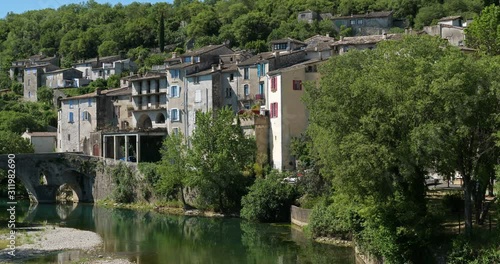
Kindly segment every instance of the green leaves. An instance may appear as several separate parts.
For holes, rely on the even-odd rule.
[[[499,55],[500,53],[500,7],[492,5],[485,8],[484,9],[479,17],[475,18],[473,22],[465,29],[466,37],[466,42],[468,47],[475,48],[489,55]]]

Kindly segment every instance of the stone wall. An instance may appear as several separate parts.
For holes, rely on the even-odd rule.
[[[309,222],[309,218],[312,211],[311,209],[306,209],[302,208],[292,205],[291,208],[291,223],[302,227],[307,225]]]

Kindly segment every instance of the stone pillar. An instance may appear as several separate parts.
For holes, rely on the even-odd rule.
[[[125,135],[125,154],[124,152],[125,156],[125,160],[128,161],[128,155],[129,157],[128,148],[128,135]]]
[[[140,140],[140,136],[138,133],[136,136],[136,155],[137,153],[136,162],[139,163],[140,161],[140,155],[141,151]]]
[[[117,144],[117,139],[115,135],[113,135],[113,139],[114,143],[113,147],[114,149],[114,160],[117,160],[118,151]]]

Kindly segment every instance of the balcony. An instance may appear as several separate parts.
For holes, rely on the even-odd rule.
[[[255,100],[264,100],[264,94],[256,94],[255,96]]]
[[[146,104],[138,105],[135,107],[135,111],[155,110],[165,109],[165,108],[162,104],[158,103],[148,103]]]

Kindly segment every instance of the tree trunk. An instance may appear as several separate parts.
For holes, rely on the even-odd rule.
[[[183,186],[182,185],[180,186],[179,187],[180,196],[183,207],[184,210],[185,208],[186,210],[187,206],[185,199],[183,190]]]
[[[465,234],[469,237],[472,233],[472,196],[471,183],[470,176],[462,173],[463,178],[464,200],[464,210]]]

